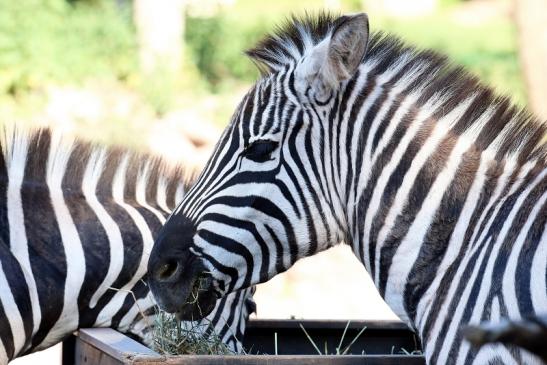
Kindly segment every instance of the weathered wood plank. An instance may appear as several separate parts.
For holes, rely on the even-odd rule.
[[[77,338],[75,345],[74,358],[74,365],[122,365],[127,364],[120,360],[115,358],[111,356],[91,345]]]
[[[126,363],[131,364],[134,360],[145,361],[163,361],[164,357],[145,346],[122,334],[112,329],[104,328],[92,328],[88,329],[81,329],[78,333],[78,340],[92,346],[115,359],[121,360],[124,364]]]

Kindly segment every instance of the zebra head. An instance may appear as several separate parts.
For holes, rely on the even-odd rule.
[[[214,303],[215,298],[269,279],[293,265],[295,261],[337,244],[347,237],[341,193],[344,182],[337,177],[336,161],[331,160],[330,146],[325,142],[337,127],[331,123],[337,110],[344,86],[356,73],[366,51],[369,36],[367,15],[363,14],[336,18],[323,14],[315,18],[295,19],[276,34],[268,37],[247,53],[260,67],[263,75],[241,102],[200,177],[168,220],[154,246],[149,263],[151,288],[161,306],[167,311],[176,312],[184,319],[206,315]]]

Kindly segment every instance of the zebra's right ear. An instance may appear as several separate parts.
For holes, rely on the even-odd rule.
[[[325,100],[333,90],[337,90],[342,82],[352,78],[363,59],[366,51],[369,39],[369,29],[368,18],[365,12],[350,16],[342,16],[336,20],[334,28],[328,36],[309,50],[298,65],[295,71],[295,88],[304,97],[312,96],[316,99]],[[314,95],[309,95],[310,91]]]

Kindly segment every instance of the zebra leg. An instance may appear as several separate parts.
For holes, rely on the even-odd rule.
[[[488,323],[477,326],[468,326],[463,329],[463,333],[466,339],[474,346],[479,347],[488,344],[497,342],[509,345],[516,345],[540,357],[543,361],[547,362],[547,315],[523,319],[518,321],[506,321],[496,324],[492,324]]]

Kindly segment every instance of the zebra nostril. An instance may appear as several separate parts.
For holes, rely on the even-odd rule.
[[[177,273],[179,265],[178,262],[174,261],[168,261],[161,265],[156,272],[156,279],[159,281],[166,281],[170,279]]]

